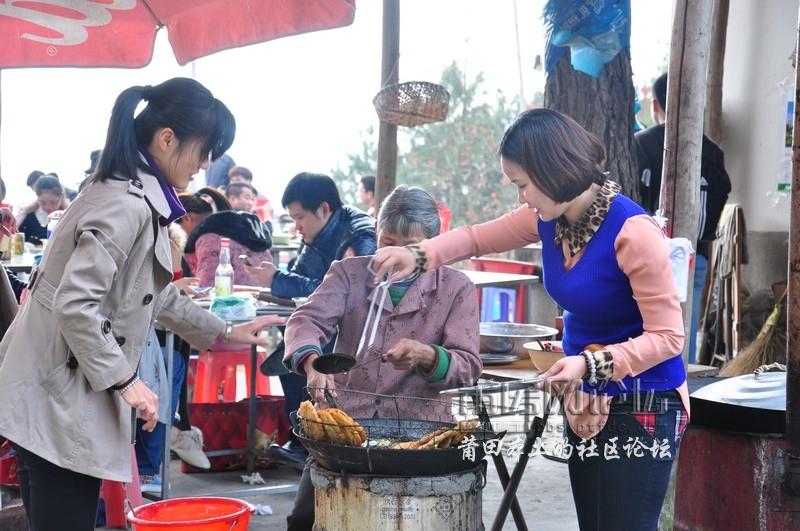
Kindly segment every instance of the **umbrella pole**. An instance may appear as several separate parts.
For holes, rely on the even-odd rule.
[[[383,6],[381,88],[388,85],[397,84],[399,79],[399,19],[400,13],[399,0],[384,0]],[[396,178],[397,154],[397,126],[381,121],[379,125],[378,156],[376,176],[375,205],[377,213],[382,202],[395,186]]]

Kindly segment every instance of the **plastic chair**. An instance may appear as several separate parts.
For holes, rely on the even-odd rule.
[[[485,288],[479,289],[479,302],[482,308],[481,320],[491,321],[491,313],[484,318],[484,307],[490,308],[492,299],[500,296],[500,311],[501,321],[508,322],[525,323],[527,307],[525,293],[525,286],[521,285],[514,289]],[[525,262],[500,259],[478,258],[472,258],[471,262],[474,269],[478,271],[484,271],[531,275],[536,273],[537,267],[533,264]],[[510,291],[514,293],[514,298],[504,303],[503,299],[508,296]],[[484,301],[487,297],[491,301],[485,307]],[[510,320],[513,312],[513,321]],[[503,313],[504,304],[506,309]]]
[[[141,489],[138,472],[138,467],[133,446],[131,446],[132,474],[132,482],[125,484],[116,481],[104,480],[102,482],[100,497],[105,501],[106,528],[123,529],[127,529],[127,524],[126,515],[128,508],[126,505],[126,500],[130,503],[131,507],[135,508],[144,504],[144,500],[141,493]]]
[[[257,367],[266,359],[266,353],[258,352],[256,367],[251,367],[250,360],[250,347],[246,345],[227,345],[218,343],[212,346],[212,350],[200,353],[198,357],[194,384],[193,403],[204,403],[233,402],[237,400],[237,367],[241,365],[245,367],[245,385],[244,396],[249,397],[249,384],[252,370],[256,369],[256,395],[270,395],[270,389],[269,378],[261,373]]]

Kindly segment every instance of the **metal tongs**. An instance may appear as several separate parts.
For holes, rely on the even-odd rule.
[[[389,271],[385,280],[381,282],[376,286],[375,290],[381,294],[373,296],[367,315],[365,323],[355,355],[356,357],[362,352],[370,325],[372,319],[372,329],[366,346],[368,350],[374,343],[376,334],[389,289],[392,283],[391,279],[393,274],[393,269]],[[368,271],[372,274],[376,274],[372,269],[372,261],[367,266]],[[375,307],[375,300],[380,297],[377,311],[373,314]]]
[[[313,368],[317,371],[324,374],[339,374],[349,371],[356,366],[356,359],[366,346],[367,350],[373,346],[390,286],[393,270],[390,270],[385,280],[379,283],[375,288],[375,294],[372,298],[357,349],[354,354],[342,353],[332,353],[319,356],[312,363]],[[360,364],[362,365],[383,359],[381,355]],[[373,275],[377,274],[372,268],[371,261],[366,268]],[[376,299],[380,300],[376,308]]]

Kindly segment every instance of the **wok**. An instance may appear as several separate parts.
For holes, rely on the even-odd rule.
[[[786,372],[763,373],[756,379],[752,374],[728,378],[699,378],[690,380],[691,424],[722,430],[755,433],[785,433],[786,379]]]
[[[338,472],[342,471],[354,474],[369,474],[385,476],[431,476],[442,475],[471,469],[485,456],[482,442],[495,438],[494,434],[480,428],[474,433],[476,444],[474,461],[463,458],[463,449],[451,448],[424,450],[411,450],[365,447],[344,446],[307,438],[295,423],[294,433],[316,462],[325,468]],[[357,419],[358,423],[367,431],[370,441],[381,439],[400,440],[414,440],[438,428],[452,427],[454,423],[413,420],[381,419]]]

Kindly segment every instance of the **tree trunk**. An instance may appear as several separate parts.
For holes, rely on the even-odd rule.
[[[620,183],[624,193],[636,202],[640,202],[638,171],[633,135],[634,115],[633,111],[634,93],[629,49],[623,49],[610,63],[606,64],[600,77],[596,79],[573,69],[568,54],[559,61],[555,69],[546,77],[544,107],[569,115],[589,131],[597,135],[607,149],[605,166],[612,178]]]

